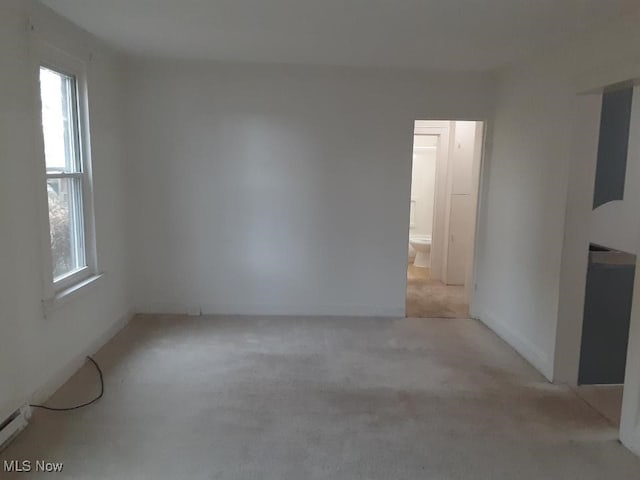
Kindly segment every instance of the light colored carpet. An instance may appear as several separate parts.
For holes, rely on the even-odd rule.
[[[421,268],[409,263],[407,271],[407,290],[406,313],[407,317],[424,318],[467,318],[469,314],[468,305],[465,300],[464,286],[448,286],[437,280],[430,279],[430,268]]]
[[[583,385],[575,388],[574,391],[579,396],[597,410],[617,428],[620,424],[620,419],[622,407],[623,385]]]
[[[90,408],[69,413],[38,412],[27,430],[0,455],[0,459],[41,459],[65,462],[62,475],[42,474],[41,478],[90,479],[219,479],[302,480],[333,479],[404,480],[429,479],[607,480],[640,478],[640,461],[616,441],[616,429],[568,388],[549,385],[523,359],[479,323],[472,320],[449,320],[346,318],[276,318],[140,316],[95,356],[105,370],[106,390],[104,398]],[[89,399],[95,392],[95,375],[88,364],[50,400],[52,406]],[[4,474],[3,479],[27,479],[35,475]]]

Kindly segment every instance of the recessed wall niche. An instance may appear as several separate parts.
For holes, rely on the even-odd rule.
[[[629,134],[633,87],[628,87],[605,90],[602,100],[595,185],[593,203],[593,209],[614,200],[622,200],[624,196],[624,190],[629,138]]]

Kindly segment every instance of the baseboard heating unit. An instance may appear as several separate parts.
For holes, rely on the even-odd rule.
[[[27,426],[31,411],[29,407],[23,407],[15,411],[0,423],[0,451],[4,449],[9,443],[15,437]]]

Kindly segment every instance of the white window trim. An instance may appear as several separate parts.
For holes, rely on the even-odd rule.
[[[48,43],[36,38],[34,44],[36,53],[33,67],[36,138],[36,152],[38,171],[37,176],[41,194],[39,200],[40,210],[43,289],[43,304],[46,316],[47,311],[77,295],[78,292],[95,283],[100,277],[96,246],[95,219],[88,102],[87,67],[86,62]],[[48,204],[46,185],[46,164],[44,154],[44,142],[42,126],[39,77],[41,66],[75,77],[77,86],[78,130],[82,167],[82,191],[84,243],[86,266],[54,281],[53,272]]]

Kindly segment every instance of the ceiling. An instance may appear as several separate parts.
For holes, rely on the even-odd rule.
[[[121,50],[135,54],[165,57],[251,62],[318,64],[460,70],[487,70],[505,65],[520,57],[551,46],[583,30],[608,21],[637,4],[637,0],[107,0],[40,0],[47,6]]]

